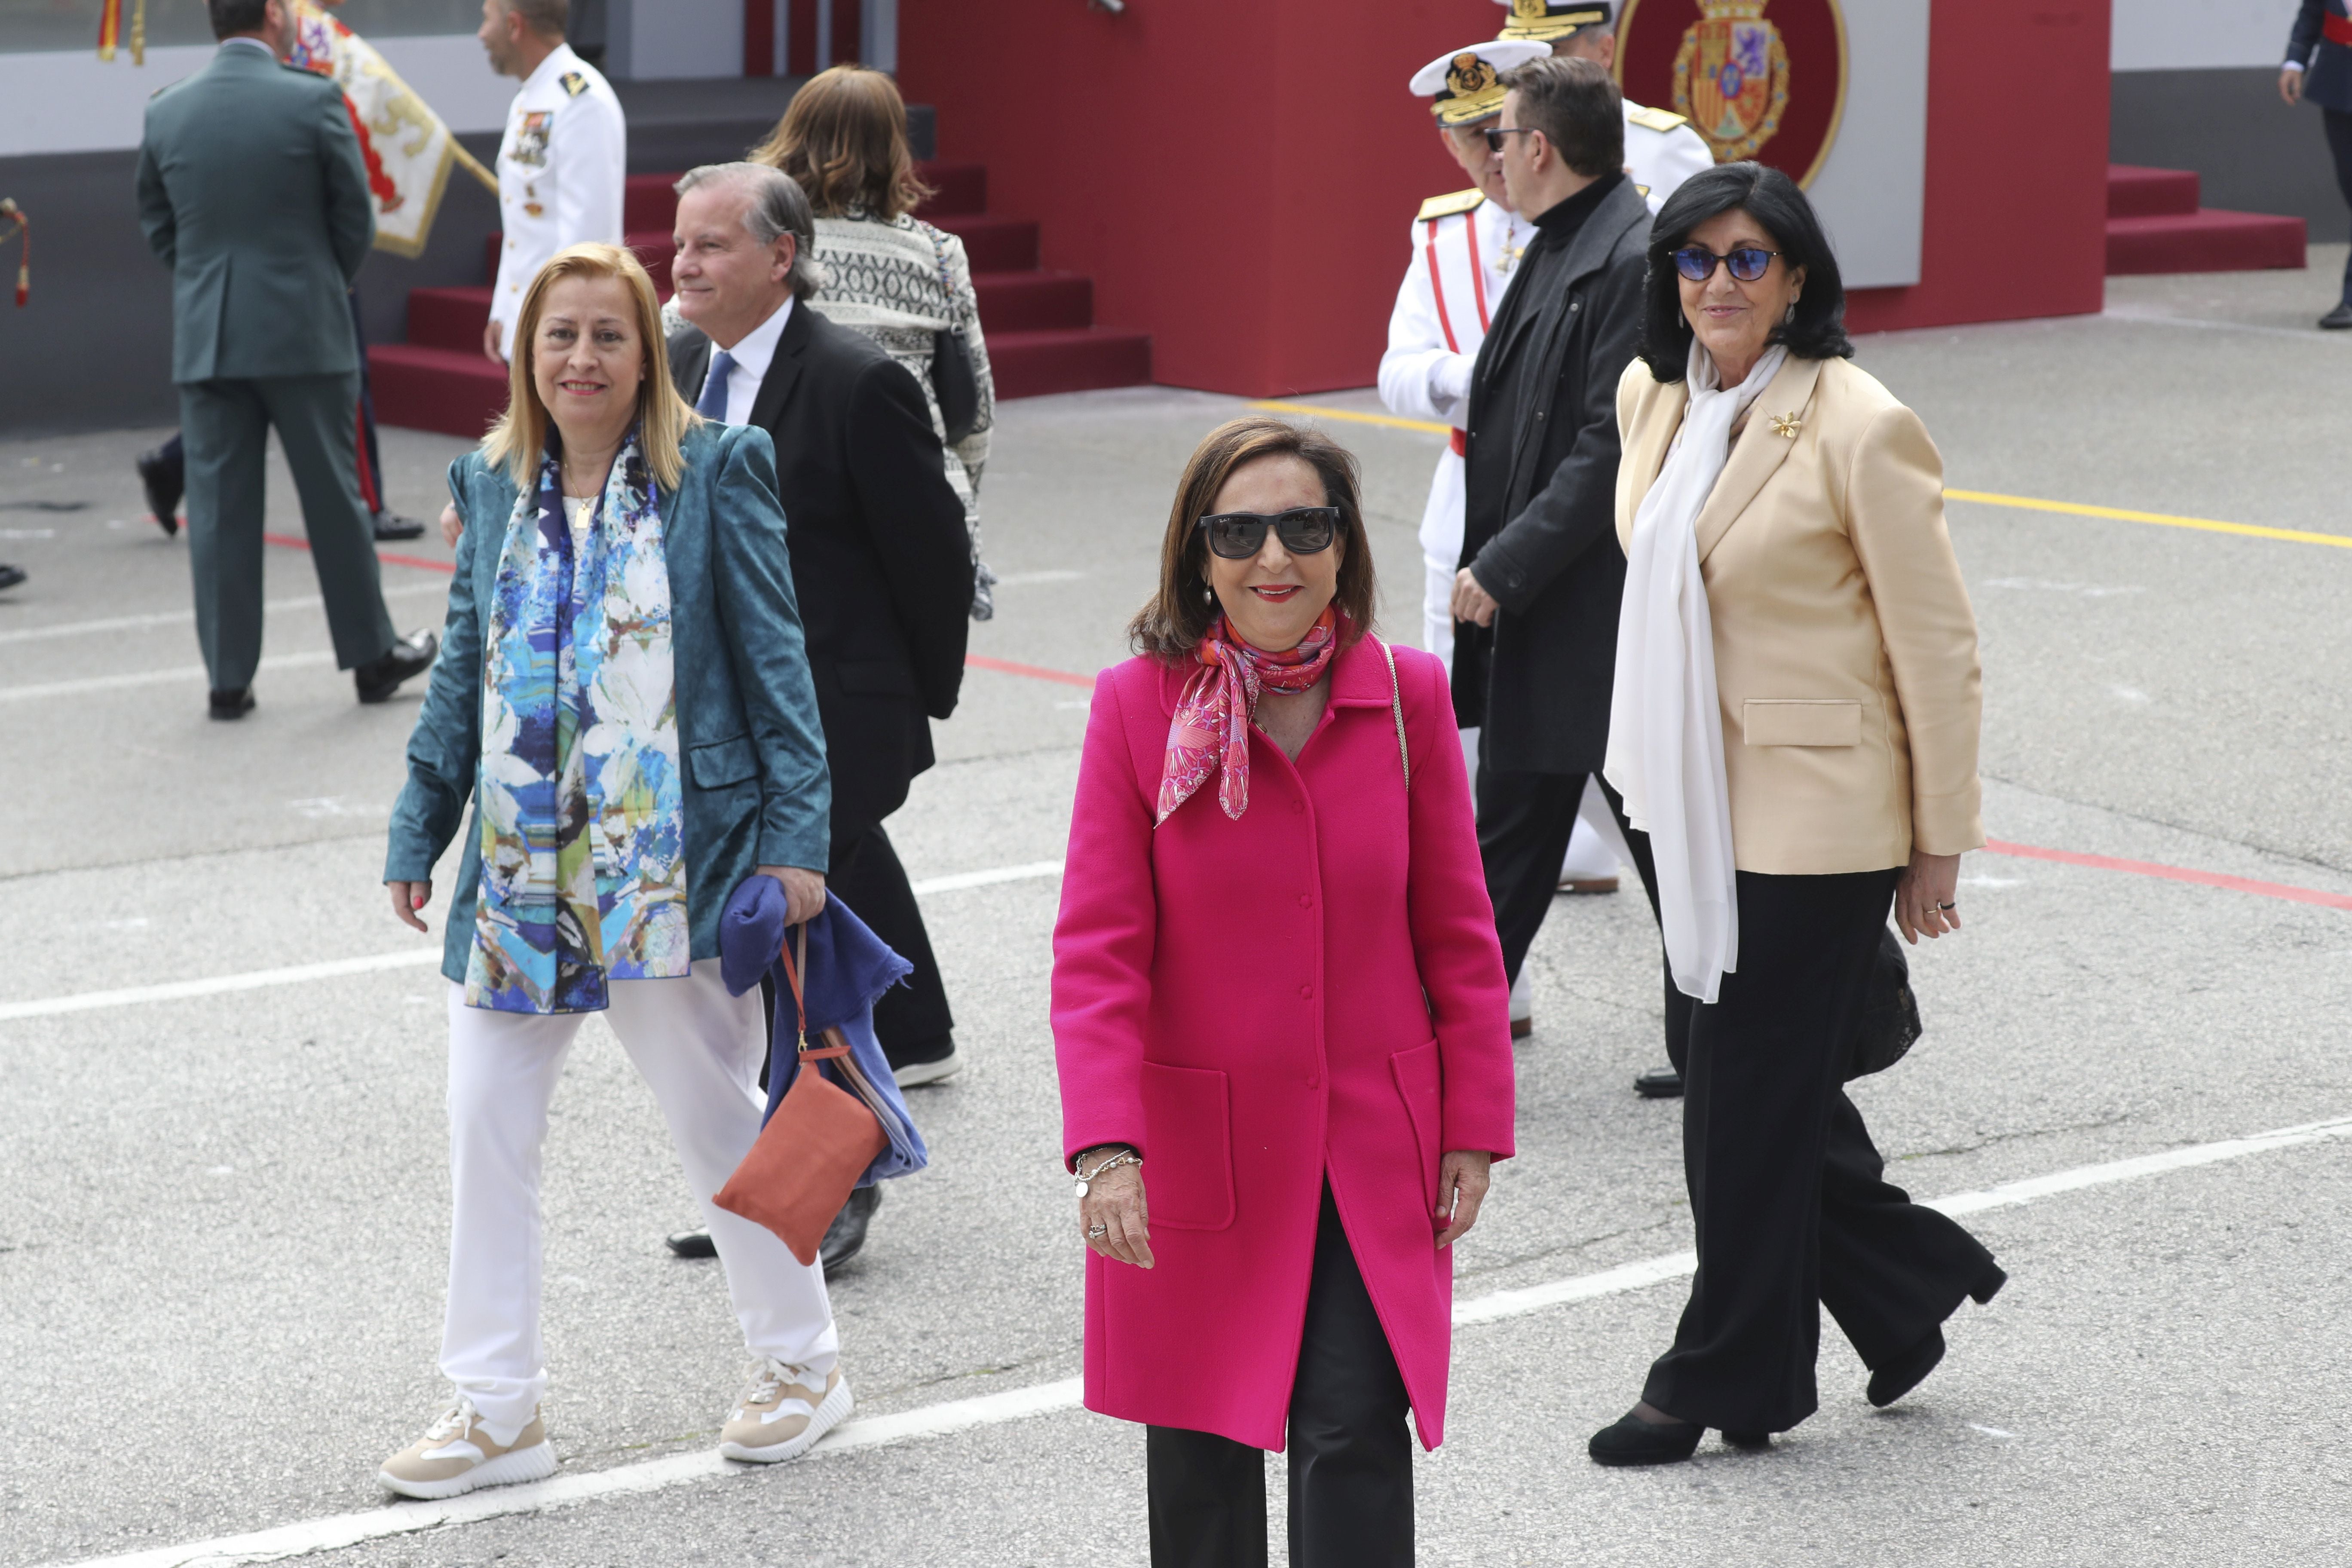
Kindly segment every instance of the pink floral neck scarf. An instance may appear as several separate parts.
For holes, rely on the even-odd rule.
[[[1328,670],[1339,645],[1336,610],[1328,605],[1295,648],[1275,654],[1260,650],[1231,633],[1222,614],[1212,623],[1196,650],[1201,668],[1185,684],[1172,718],[1154,824],[1163,823],[1223,764],[1217,798],[1226,816],[1238,820],[1248,804],[1248,731],[1263,689],[1297,693],[1311,688]]]

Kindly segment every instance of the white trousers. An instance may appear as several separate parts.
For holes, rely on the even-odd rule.
[[[499,1433],[527,1424],[547,1386],[541,1331],[542,1228],[540,1180],[550,1103],[562,1067],[585,1014],[524,1015],[467,1007],[462,984],[449,987],[449,1086],[453,1218],[449,1283],[440,1369]],[[764,1052],[762,1011],[757,993],[729,996],[716,959],[695,963],[688,978],[613,982],[605,1018],[657,1100],[682,1163],[689,1190],[706,1215],[748,1348],[810,1371],[819,1385],[838,1362],[838,1342],[820,1265],[802,1266],[772,1232],[709,1203],[757,1137],[764,1101],[755,1084]]]

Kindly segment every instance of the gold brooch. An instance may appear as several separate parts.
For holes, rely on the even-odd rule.
[[[1801,428],[1801,421],[1795,414],[1770,416],[1772,429],[1775,434],[1793,440],[1799,434]]]

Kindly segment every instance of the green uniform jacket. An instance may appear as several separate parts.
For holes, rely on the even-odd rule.
[[[679,489],[657,491],[672,606],[673,679],[682,768],[691,957],[718,958],[719,917],[734,889],[761,864],[826,869],[830,796],[824,744],[793,581],[770,436],[757,427],[699,425],[682,442],[686,471]],[[480,871],[478,803],[486,626],[518,490],[475,451],[451,464],[449,489],[465,521],[439,658],[407,749],[408,780],[393,812],[384,880],[427,880],[472,801],[476,810],[446,910],[444,975],[462,983],[471,952]]]
[[[241,46],[223,47],[203,70],[159,93],[148,105],[137,182],[142,226],[153,252],[174,270],[173,379],[176,383],[346,374],[361,366],[345,296],[373,242],[374,225],[366,172],[342,94],[331,80]]]

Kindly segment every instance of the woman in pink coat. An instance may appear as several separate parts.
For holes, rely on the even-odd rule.
[[[1492,1160],[1512,1153],[1514,1103],[1507,994],[1445,676],[1435,658],[1365,636],[1376,597],[1352,456],[1323,436],[1272,418],[1248,418],[1213,431],[1189,462],[1168,524],[1160,590],[1130,627],[1139,656],[1102,673],[1094,690],[1056,931],[1052,1004],[1070,1163],[1087,1244],[1086,1405],[1145,1424],[1154,1563],[1264,1564],[1266,1552],[1262,1449],[1290,1448],[1290,1546],[1296,1568],[1412,1563],[1410,1410],[1424,1447],[1441,1441],[1450,1346],[1451,1246],[1475,1220]]]

